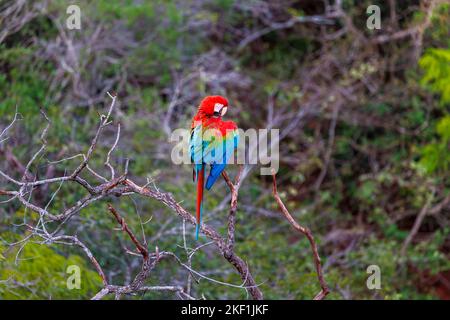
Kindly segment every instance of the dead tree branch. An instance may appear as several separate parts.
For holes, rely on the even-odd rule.
[[[0,196],[10,197],[7,201],[17,200],[28,209],[39,214],[40,219],[34,226],[27,224],[28,230],[33,233],[24,240],[24,246],[33,235],[43,238],[45,244],[56,243],[79,246],[87,256],[102,279],[104,286],[92,299],[100,299],[112,293],[118,299],[124,295],[132,295],[144,291],[166,291],[175,292],[181,299],[195,299],[191,294],[191,281],[188,281],[187,290],[177,285],[148,287],[145,283],[151,272],[163,257],[173,257],[183,269],[188,271],[190,276],[195,275],[213,283],[246,290],[253,299],[263,299],[263,294],[250,270],[249,266],[235,251],[235,232],[239,190],[243,179],[243,166],[240,166],[234,181],[223,171],[223,177],[231,192],[231,196],[226,237],[221,236],[215,229],[203,222],[199,230],[211,241],[206,244],[214,243],[219,252],[241,277],[242,284],[238,285],[226,283],[206,276],[192,268],[192,257],[195,252],[207,246],[201,245],[189,253],[187,264],[169,251],[160,251],[155,245],[155,252],[150,254],[144,233],[142,242],[138,239],[119,212],[109,202],[107,208],[133,243],[142,258],[141,269],[129,284],[119,286],[110,284],[98,261],[87,246],[79,240],[77,236],[61,235],[64,225],[88,206],[103,199],[133,195],[137,195],[160,202],[182,219],[184,224],[188,222],[195,227],[197,219],[176,201],[171,193],[163,192],[158,187],[149,188],[148,184],[141,186],[128,177],[128,161],[125,163],[122,174],[117,176],[111,162],[111,156],[119,141],[120,135],[120,125],[117,126],[117,132],[115,140],[108,152],[104,163],[111,173],[111,178],[107,179],[88,165],[95,151],[103,129],[111,123],[110,119],[116,100],[116,95],[109,95],[112,101],[106,115],[100,115],[100,122],[87,152],[53,162],[56,163],[81,157],[81,162],[72,173],[50,178],[36,179],[36,175],[32,174],[32,164],[40,159],[47,147],[46,138],[51,122],[43,112],[47,124],[41,135],[42,144],[38,151],[33,154],[22,172],[22,179],[19,180],[0,170],[0,175],[8,184],[19,189],[0,190]],[[323,299],[329,292],[323,276],[316,244],[310,231],[296,223],[277,194],[275,175],[273,175],[273,189],[275,198],[281,210],[293,227],[307,237],[312,247],[317,273],[322,290],[314,299]],[[56,213],[51,205],[63,183],[75,183],[81,186],[87,194],[75,203]],[[36,188],[49,185],[57,183],[58,187],[44,207],[34,201],[32,191]],[[93,185],[80,176],[83,172],[94,178],[101,178],[99,184]],[[135,256],[136,252],[127,251]],[[29,180],[26,175],[34,177]]]
[[[309,229],[298,224],[291,215],[285,206],[278,193],[277,189],[276,174],[272,171],[273,183],[273,194],[278,205],[281,211],[291,225],[298,231],[307,237],[311,247],[318,279],[321,287],[321,291],[314,297],[314,300],[320,300],[324,299],[329,292],[329,289],[324,278],[322,270],[321,262],[316,243],[312,234]]]
[[[18,190],[11,188],[0,191],[0,196],[11,197],[5,201],[17,200],[27,209],[39,214],[40,220],[33,226],[27,225],[28,230],[32,232],[31,236],[26,239],[24,245],[33,236],[43,237],[45,244],[56,243],[79,246],[86,254],[102,279],[104,288],[93,297],[99,299],[109,294],[115,294],[116,298],[142,291],[149,274],[163,256],[176,256],[168,252],[161,256],[157,247],[154,253],[150,253],[147,248],[145,238],[142,244],[128,226],[123,217],[109,204],[108,209],[130,238],[143,258],[141,269],[129,285],[118,286],[110,284],[97,260],[87,246],[82,243],[76,236],[61,235],[64,225],[85,208],[94,203],[106,198],[135,194],[161,202],[180,216],[183,220],[195,225],[195,217],[180,205],[171,194],[162,192],[157,188],[152,189],[140,186],[128,178],[128,160],[123,172],[120,176],[115,177],[115,171],[111,163],[111,155],[118,143],[120,136],[120,126],[117,127],[117,136],[112,146],[106,156],[105,164],[111,173],[111,178],[107,179],[88,165],[95,151],[102,132],[105,127],[111,124],[110,118],[116,102],[116,96],[109,94],[111,102],[106,115],[100,115],[100,122],[89,147],[87,152],[52,162],[56,163],[81,157],[81,162],[71,174],[48,178],[36,179],[31,166],[40,159],[47,147],[47,141],[46,137],[51,123],[46,114],[41,113],[48,122],[41,134],[42,145],[31,157],[28,163],[21,171],[22,179],[19,180],[0,170],[0,175],[8,185],[15,186]],[[243,282],[241,285],[233,285],[209,278],[194,270],[177,258],[180,266],[192,273],[212,282],[247,290],[254,299],[262,299],[263,296],[251,273],[248,264],[234,252],[234,240],[235,218],[237,203],[237,194],[240,184],[241,168],[232,187],[232,200],[229,218],[228,236],[225,240],[217,231],[203,223],[200,231],[216,245],[220,253],[235,269],[239,274]],[[61,211],[56,213],[50,204],[63,183],[76,183],[86,190],[87,195]],[[31,192],[37,188],[50,185],[55,183],[59,185],[52,197],[45,207],[35,202]],[[190,291],[174,289],[178,286],[159,286],[157,290],[166,290],[176,292],[180,298],[192,299]],[[83,172],[101,180],[101,184],[93,185],[80,176]]]
[[[149,254],[148,249],[143,245],[140,242],[134,234],[129,228],[126,222],[125,221],[112,206],[111,204],[108,204],[108,210],[113,214],[117,221],[121,226],[123,231],[125,231],[129,236],[132,241],[135,245],[138,251],[140,252],[144,259],[147,259]]]

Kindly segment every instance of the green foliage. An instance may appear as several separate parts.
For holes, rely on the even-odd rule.
[[[450,145],[449,147],[450,139],[450,117],[449,115],[439,120],[436,126],[436,133],[438,137],[435,142],[430,143],[424,146],[421,150],[421,154],[422,156],[419,163],[424,168],[426,172],[431,173],[438,171],[447,172],[450,168],[450,151],[449,153]]]
[[[0,44],[0,68],[8,69],[8,73],[0,73],[0,90],[4,95],[0,101],[0,116],[11,114],[15,111],[16,106],[19,106],[19,111],[31,115],[39,113],[39,106],[44,106],[48,88],[45,81],[42,81],[42,71],[35,66],[31,67],[32,60],[31,56],[32,50],[28,48],[19,47],[7,48]],[[24,63],[27,60],[30,64]]]
[[[424,75],[421,81],[421,83],[425,85],[434,92],[441,94],[441,104],[444,105],[450,103],[450,49],[436,48],[429,48],[419,61],[419,65],[424,69]]]
[[[137,3],[134,1],[129,0],[121,1],[109,1],[101,0],[95,2],[96,10],[96,14],[102,17],[100,18],[112,21],[116,19],[125,19],[129,25],[137,22],[139,18],[152,18],[155,14],[155,10],[156,6],[161,4],[160,1],[144,2]]]
[[[450,229],[448,227],[438,230],[431,238],[417,244],[416,246],[410,247],[407,249],[409,250],[408,255],[412,257],[412,261],[416,266],[422,270],[426,270],[430,272],[430,274],[435,275],[441,272],[448,270],[450,267],[450,260],[446,256],[440,249],[444,245],[447,240],[450,233]]]
[[[372,202],[375,200],[376,196],[376,192],[378,187],[376,183],[374,181],[368,180],[369,181],[364,181],[361,186],[357,187],[359,188],[355,191],[355,196],[362,201]]]
[[[420,82],[434,93],[440,94],[440,105],[443,106],[450,104],[450,49],[436,48],[432,48],[427,50],[420,60],[419,64],[425,72]],[[447,114],[436,123],[435,130],[437,137],[434,141],[427,144],[420,149],[421,158],[419,163],[427,173],[442,172],[448,171],[450,167],[450,116]]]
[[[14,250],[5,251],[5,247],[0,246],[0,251],[3,255],[3,258],[0,257],[0,299],[87,299],[92,297],[101,287],[101,281],[99,275],[94,271],[88,265],[84,257],[73,254],[66,256],[53,250],[52,248],[39,244],[28,242],[19,253],[20,245]],[[66,273],[67,267],[73,265],[79,266],[81,273],[81,284],[80,289],[75,289],[69,290],[67,287],[67,279],[71,274]]]

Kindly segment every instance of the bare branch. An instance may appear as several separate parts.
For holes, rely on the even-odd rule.
[[[110,170],[111,174],[111,178],[114,179],[115,177],[115,171],[113,167],[110,163],[110,157],[112,152],[113,152],[117,145],[120,137],[120,132],[121,128],[120,123],[118,123],[117,130],[117,134],[116,139],[113,145],[107,154],[107,156],[105,164]]]
[[[143,245],[140,242],[129,228],[125,221],[112,206],[111,204],[108,204],[108,210],[113,214],[117,221],[121,226],[123,231],[125,231],[129,236],[132,241],[135,245],[138,250],[142,255],[144,259],[147,259],[149,254],[148,249]]]
[[[322,300],[330,292],[323,276],[320,257],[318,253],[317,246],[310,230],[309,229],[298,224],[293,218],[285,206],[280,197],[277,190],[276,176],[275,172],[272,172],[273,182],[273,194],[278,205],[281,211],[291,225],[298,231],[307,237],[310,243],[313,255],[316,270],[318,279],[322,290],[314,298],[314,300]]]

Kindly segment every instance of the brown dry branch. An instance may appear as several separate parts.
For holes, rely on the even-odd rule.
[[[239,256],[235,254],[234,250],[230,250],[229,245],[230,242],[221,237],[218,232],[206,224],[202,223],[200,230],[203,234],[214,242],[222,255],[237,271],[244,282],[243,287],[248,290],[250,294],[253,298],[258,300],[263,298],[263,294],[254,280],[248,266]],[[128,179],[122,183],[129,187],[128,191],[158,200],[159,201],[174,211],[184,220],[196,226],[196,220],[194,216],[180,205],[173,197],[172,194],[150,189],[145,187],[141,187]],[[229,226],[229,230],[234,230],[234,222]]]
[[[25,245],[34,236],[43,238],[43,244],[59,243],[69,245],[76,245],[82,248],[103,280],[104,287],[94,298],[101,298],[108,294],[114,293],[118,299],[125,294],[134,294],[142,289],[145,281],[156,264],[162,257],[175,257],[182,267],[210,281],[248,290],[254,299],[262,299],[262,294],[250,273],[248,265],[226,244],[234,241],[226,241],[213,229],[205,224],[201,226],[201,231],[216,244],[221,254],[237,270],[244,282],[242,285],[232,285],[210,279],[193,270],[171,253],[160,254],[158,250],[151,255],[145,246],[139,242],[117,211],[110,205],[108,209],[127,233],[144,259],[140,271],[130,285],[117,286],[109,284],[101,267],[89,249],[74,236],[61,235],[64,225],[83,209],[95,202],[105,198],[136,194],[156,200],[161,202],[178,214],[182,219],[195,225],[195,217],[180,205],[170,194],[140,186],[128,178],[128,161],[126,162],[123,174],[115,178],[115,171],[111,169],[109,159],[116,145],[121,132],[118,130],[116,141],[107,154],[105,164],[110,170],[112,176],[110,180],[103,177],[89,166],[89,161],[96,148],[103,129],[112,123],[109,119],[114,108],[116,99],[114,95],[109,95],[112,100],[106,115],[100,115],[100,124],[86,153],[81,154],[54,162],[59,163],[81,156],[82,161],[71,174],[37,180],[34,175],[32,179],[25,179],[17,180],[10,175],[0,170],[0,175],[8,184],[17,186],[18,190],[2,190],[0,195],[11,197],[5,201],[17,200],[29,210],[38,213],[40,218],[36,225],[27,225],[27,229],[32,232],[31,236],[27,236],[24,240],[10,245]],[[76,182],[86,190],[88,194],[61,212],[54,212],[49,208],[36,203],[32,195],[36,188],[55,183],[62,184]],[[46,150],[47,144],[46,135],[51,124],[44,112],[42,112],[47,124],[41,135],[42,146],[31,157],[21,175],[25,177],[25,172],[30,172],[34,164]],[[156,290],[163,290],[176,291],[180,297],[189,299],[194,298],[182,290],[175,290],[176,286],[159,286]],[[80,176],[84,172],[101,181],[99,185],[92,185]],[[52,231],[48,228],[57,225]],[[234,230],[234,221],[230,226]],[[56,196],[56,191],[52,198]]]
[[[4,2],[0,3],[0,44],[9,36],[19,31],[25,25],[33,19],[41,14],[47,8],[49,1],[46,0],[38,2],[22,0],[15,1],[11,1],[9,5],[7,1],[4,6]]]
[[[405,256],[407,248],[417,233],[418,232],[423,220],[428,213],[434,197],[435,195],[435,190],[429,194],[424,205],[419,213],[416,218],[412,228],[409,233],[407,237],[404,241],[400,251],[400,254],[402,257]]]
[[[121,297],[121,295],[133,293],[139,291],[143,286],[145,281],[149,276],[150,273],[159,261],[161,257],[158,249],[156,246],[154,255],[150,255],[147,247],[142,244],[137,238],[128,226],[124,219],[111,204],[108,204],[108,210],[113,214],[117,221],[121,226],[123,231],[125,231],[128,235],[138,251],[139,251],[143,258],[141,269],[134,279],[130,285],[122,286],[113,286],[106,284],[104,288],[95,296],[93,298],[94,300],[102,297],[107,294],[114,293],[117,299]]]
[[[129,228],[125,221],[112,206],[111,204],[108,204],[108,210],[113,214],[117,221],[121,226],[123,231],[125,231],[129,236],[132,241],[135,245],[139,252],[140,252],[144,259],[147,259],[149,255],[148,249],[143,245],[142,245],[134,234]]]
[[[33,225],[26,223],[27,229],[30,233],[21,241],[11,244],[24,246],[35,237],[43,239],[41,243],[48,245],[54,243],[80,247],[92,263],[103,282],[103,287],[92,299],[100,299],[110,294],[114,294],[117,300],[124,295],[133,295],[147,291],[167,291],[176,293],[180,299],[196,299],[191,294],[190,280],[196,276],[217,284],[246,290],[253,299],[263,299],[263,294],[259,286],[255,281],[249,266],[235,251],[235,236],[238,195],[243,178],[243,168],[241,165],[233,182],[225,171],[223,177],[231,192],[231,199],[228,218],[227,234],[226,239],[209,225],[202,223],[199,231],[211,241],[192,250],[188,255],[188,262],[184,262],[173,253],[168,251],[160,251],[156,245],[153,253],[149,252],[144,233],[143,242],[139,240],[116,209],[108,203],[108,209],[131,240],[142,258],[140,270],[129,284],[115,285],[109,283],[102,268],[88,247],[74,235],[63,234],[64,226],[82,210],[93,203],[106,198],[136,195],[154,200],[163,204],[183,220],[183,225],[187,222],[195,226],[196,218],[176,201],[171,193],[164,192],[155,187],[149,189],[148,184],[141,186],[128,177],[128,161],[125,162],[123,173],[116,176],[115,171],[110,161],[111,156],[118,143],[120,136],[120,125],[117,126],[117,135],[113,145],[108,152],[104,163],[111,173],[109,180],[89,166],[89,161],[95,151],[103,129],[111,124],[110,117],[115,106],[116,96],[109,95],[112,101],[106,115],[100,115],[100,122],[87,152],[49,163],[59,163],[81,157],[81,162],[72,173],[56,177],[47,177],[37,180],[35,174],[31,174],[32,169],[47,147],[46,134],[51,123],[43,111],[47,124],[41,135],[42,145],[31,157],[21,173],[22,180],[16,179],[11,175],[0,170],[0,175],[9,186],[16,186],[16,191],[11,187],[0,190],[0,195],[8,197],[5,202],[18,201],[29,210],[39,214],[39,220]],[[219,252],[236,271],[242,280],[242,284],[238,285],[222,282],[208,277],[193,269],[191,262],[194,253],[210,244],[214,244]],[[188,272],[187,288],[176,285],[161,285],[150,287],[144,284],[155,267],[162,258],[175,259],[179,266]],[[87,195],[61,211],[56,213],[50,205],[63,183],[76,183],[86,191]],[[314,254],[318,277],[323,291],[315,297],[320,300],[329,292],[323,278],[320,261],[314,240],[309,230],[298,225],[292,218],[280,199],[276,191],[276,184],[274,175],[274,195],[283,212],[293,226],[308,237]],[[55,183],[60,184],[45,207],[36,202],[33,192],[40,187],[50,185]],[[100,181],[95,185],[80,177],[82,173]],[[34,178],[26,178],[26,172]],[[127,253],[137,255],[127,249]]]
[[[320,300],[324,299],[329,292],[329,289],[324,278],[322,269],[321,262],[316,243],[312,234],[309,229],[298,224],[291,215],[288,210],[285,206],[278,193],[277,189],[276,174],[272,170],[273,184],[273,194],[278,205],[281,211],[291,225],[298,231],[307,237],[311,247],[318,279],[321,287],[321,291],[314,297],[314,300]]]
[[[95,268],[97,272],[100,276],[102,280],[104,286],[107,286],[108,284],[105,273],[104,272],[97,260],[94,256],[89,248],[75,236],[59,236],[51,238],[51,241],[56,242],[62,240],[71,242],[76,245],[80,247],[85,253]]]
[[[237,206],[238,194],[240,186],[242,173],[243,171],[243,166],[241,165],[235,179],[234,184],[230,179],[226,171],[223,172],[222,175],[230,190],[231,194],[231,198],[229,215],[228,219],[227,248],[231,253],[234,249],[235,236],[235,226]]]

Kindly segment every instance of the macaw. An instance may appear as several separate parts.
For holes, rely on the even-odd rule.
[[[239,139],[237,127],[233,121],[223,121],[222,118],[228,110],[228,100],[221,96],[207,96],[201,102],[197,114],[193,117],[191,127],[191,133],[189,145],[191,160],[194,164],[193,171],[193,179],[197,184],[196,219],[197,219],[196,232],[196,240],[198,238],[201,222],[203,206],[203,192],[205,187],[209,191],[225,168],[234,151],[237,147]],[[205,169],[206,165],[210,165],[210,169],[208,177],[205,185]]]

